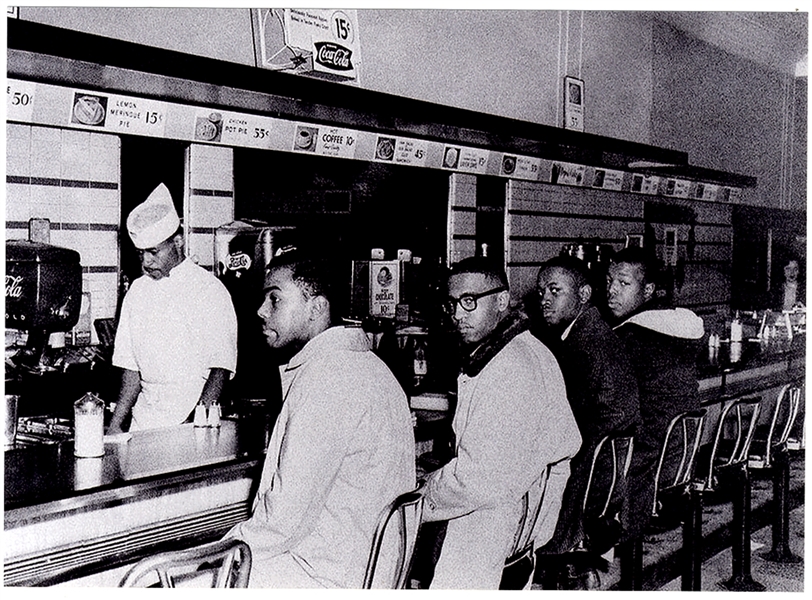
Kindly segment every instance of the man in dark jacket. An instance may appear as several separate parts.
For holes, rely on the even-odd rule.
[[[653,493],[656,464],[669,422],[679,413],[699,408],[696,361],[704,331],[703,320],[688,309],[664,307],[655,297],[658,266],[656,259],[640,248],[628,248],[619,252],[614,258],[607,275],[607,306],[615,320],[614,330],[626,346],[639,384],[642,424],[635,439],[634,453],[629,477],[630,493],[629,537],[635,537],[641,533],[649,520],[654,503]]]
[[[557,526],[553,538],[540,550],[544,553],[553,554],[568,552],[591,533],[582,521],[582,506],[594,450],[601,439],[611,433],[633,433],[640,419],[637,382],[626,353],[615,334],[592,304],[592,291],[585,262],[569,257],[556,257],[544,263],[539,270],[536,287],[543,324],[542,337],[556,356],[565,380],[568,399],[583,439],[583,446],[571,463],[571,475],[567,485]],[[592,488],[602,497],[611,480],[610,463],[601,466]]]

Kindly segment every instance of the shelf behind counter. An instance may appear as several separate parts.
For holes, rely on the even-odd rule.
[[[111,569],[172,546],[191,545],[222,534],[235,524],[247,518],[266,443],[266,431],[249,422],[224,419],[220,428],[196,428],[191,424],[133,433],[129,441],[105,444],[105,455],[100,458],[74,458],[72,441],[15,449],[5,451],[4,544],[4,585],[49,585]]]

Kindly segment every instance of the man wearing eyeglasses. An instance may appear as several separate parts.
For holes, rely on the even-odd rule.
[[[551,352],[529,332],[528,317],[510,308],[510,294],[504,269],[487,259],[476,256],[453,265],[448,278],[446,309],[462,341],[464,353],[458,381],[458,399],[453,425],[456,440],[455,457],[443,467],[426,476],[424,521],[447,521],[447,528],[431,587],[441,589],[497,589],[524,510],[523,497],[550,465],[556,462],[547,482],[544,507],[536,528],[536,546],[544,544],[553,533],[569,471],[568,460],[579,450],[581,437],[567,400],[562,374]]]

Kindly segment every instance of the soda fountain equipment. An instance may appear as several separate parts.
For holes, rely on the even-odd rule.
[[[47,244],[22,240],[7,240],[6,245],[6,273],[5,278],[6,328],[28,331],[27,347],[11,359],[17,367],[40,372],[50,369],[44,364],[43,357],[49,334],[56,332],[68,331],[76,325],[79,319],[82,294],[82,274],[79,252]]]

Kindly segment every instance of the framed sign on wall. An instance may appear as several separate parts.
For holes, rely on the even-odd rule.
[[[584,132],[584,81],[570,76],[566,76],[564,82],[564,109],[563,113],[564,123],[564,129]]]

